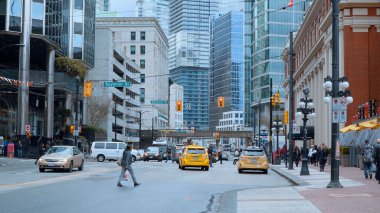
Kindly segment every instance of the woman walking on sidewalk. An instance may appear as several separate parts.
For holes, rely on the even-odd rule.
[[[327,161],[328,153],[328,151],[326,146],[323,142],[320,146],[319,153],[319,160],[320,172],[324,172],[324,168]]]
[[[301,156],[301,152],[298,146],[296,146],[293,153],[293,158],[295,162],[296,166],[297,167],[298,167],[300,160]]]

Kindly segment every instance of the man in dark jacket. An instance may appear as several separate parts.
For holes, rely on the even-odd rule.
[[[212,166],[213,160],[213,146],[214,145],[210,144],[208,150],[207,149],[208,153],[210,167],[214,167]]]
[[[374,162],[376,165],[376,172],[375,176],[376,180],[378,180],[379,185],[380,183],[380,138],[377,139],[376,153],[375,157]]]
[[[125,179],[124,178],[127,169],[132,177],[134,184],[135,187],[141,184],[137,182],[135,176],[134,177],[134,173],[131,163],[132,165],[132,155],[130,151],[131,151],[131,146],[128,145],[125,149],[122,156],[121,165],[122,168],[121,171],[118,181],[117,186],[122,187],[121,181]]]

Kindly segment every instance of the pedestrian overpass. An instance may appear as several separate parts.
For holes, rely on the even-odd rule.
[[[249,139],[247,138],[252,138],[252,131],[193,131],[195,132],[187,131],[189,132],[183,131],[165,130],[161,130],[164,131],[166,137],[171,138],[184,138],[182,139],[189,138],[216,138],[216,133],[219,133],[219,137],[222,138],[244,138]]]

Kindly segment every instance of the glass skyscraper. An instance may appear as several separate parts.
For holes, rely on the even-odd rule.
[[[279,91],[282,96],[284,93],[282,86],[284,79],[283,69],[284,65],[281,59],[281,55],[291,30],[297,29],[309,4],[310,0],[296,1],[293,7],[287,7],[289,0],[256,0],[251,6],[251,14],[246,13],[246,20],[252,20],[251,24],[252,30],[252,56],[251,54],[252,66],[249,74],[250,80],[248,87],[250,90],[250,107],[252,107],[255,113],[255,118],[259,119],[268,130],[269,120],[269,114],[264,112],[269,112],[270,90],[270,78],[272,78],[273,86],[271,91],[275,92]],[[258,118],[258,102],[264,103],[261,113],[261,118]]]
[[[171,77],[174,82],[184,86],[184,97],[183,104],[184,122],[188,125],[195,127],[197,129],[208,129],[209,83],[210,40],[210,17],[217,13],[217,5],[216,0],[199,0],[195,1],[189,0],[171,0],[169,6],[170,10],[169,23],[170,34],[169,39],[169,68]]]
[[[223,118],[223,112],[232,111],[243,111],[244,107],[244,80],[243,45],[243,12],[234,11],[221,16],[212,22],[211,26],[212,26],[210,70],[210,93],[209,130],[215,130],[215,127],[219,125],[219,120]],[[225,105],[223,108],[217,107],[217,97],[224,97],[225,101]]]
[[[156,17],[161,27],[167,36],[169,35],[169,0],[137,0],[136,3],[136,8],[137,16],[140,17]]]

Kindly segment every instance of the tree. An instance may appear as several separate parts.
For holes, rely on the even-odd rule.
[[[99,127],[101,124],[107,117],[109,111],[109,107],[112,101],[103,97],[93,97],[91,98],[90,98],[87,104],[88,114],[88,123],[90,126]]]
[[[78,76],[82,79],[87,75],[88,71],[88,67],[80,60],[70,59],[72,58],[66,57],[59,57],[55,59],[55,64],[57,71],[65,72],[67,75],[73,77]]]

